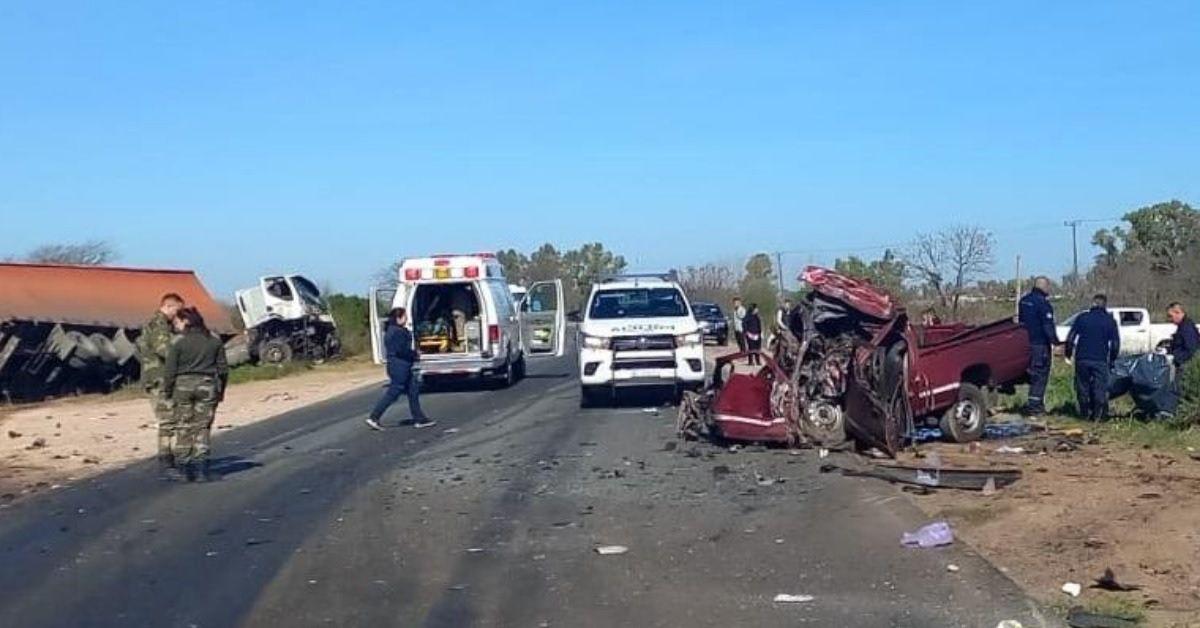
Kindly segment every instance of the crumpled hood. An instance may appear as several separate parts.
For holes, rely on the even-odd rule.
[[[896,305],[889,294],[869,284],[825,268],[816,266],[808,266],[799,277],[821,295],[843,303],[865,315],[882,320],[892,319]]]

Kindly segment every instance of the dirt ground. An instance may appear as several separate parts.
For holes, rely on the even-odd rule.
[[[1142,616],[1150,626],[1200,626],[1200,541],[1196,524],[1200,516],[1200,463],[1186,455],[1132,448],[1123,444],[1098,444],[1088,435],[1068,437],[1051,433],[1006,440],[988,440],[977,444],[977,451],[962,445],[938,444],[921,446],[923,455],[936,450],[945,466],[1020,468],[1024,474],[1020,481],[990,496],[971,491],[940,490],[928,495],[912,497],[929,516],[949,520],[959,536],[1025,588],[1034,597],[1055,607],[1084,606],[1089,609],[1124,612]],[[1142,587],[1136,592],[1109,592],[1089,587],[1110,568],[1120,583]],[[1067,581],[1082,584],[1084,593],[1075,600],[1060,591]],[[1024,448],[1026,453],[995,453],[1002,446]]]
[[[153,456],[156,448],[155,422],[147,399],[131,391],[123,391],[111,396],[91,395],[43,403],[0,408],[0,505],[39,491],[56,489],[60,485]],[[275,380],[255,381],[231,386],[217,413],[213,430],[225,430],[263,420],[291,410],[333,397],[350,390],[383,379],[382,371],[371,363],[335,363],[317,367],[311,371]]]

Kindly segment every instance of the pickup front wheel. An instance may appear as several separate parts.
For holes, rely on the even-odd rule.
[[[945,412],[941,420],[940,425],[943,434],[952,441],[960,443],[975,441],[981,438],[986,425],[988,412],[988,403],[986,394],[978,386],[968,383],[962,383],[959,390],[959,400]]]

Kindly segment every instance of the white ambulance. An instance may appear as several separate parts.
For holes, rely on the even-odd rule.
[[[421,356],[419,367],[424,377],[471,377],[496,380],[508,386],[524,375],[527,360],[542,357],[560,357],[564,354],[565,326],[564,298],[561,280],[533,283],[519,302],[514,299],[500,263],[492,253],[438,255],[405,259],[399,266],[397,287],[391,288],[378,287],[371,290],[370,305],[371,338],[374,361],[379,364],[385,363],[383,339],[388,313],[394,307],[404,307],[408,313],[409,326]]]

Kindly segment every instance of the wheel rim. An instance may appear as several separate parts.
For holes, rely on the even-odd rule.
[[[974,402],[970,400],[960,400],[956,405],[954,409],[954,419],[958,427],[966,431],[975,431],[980,425],[982,418],[982,412],[980,407]]]

